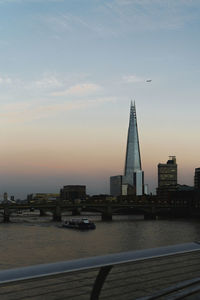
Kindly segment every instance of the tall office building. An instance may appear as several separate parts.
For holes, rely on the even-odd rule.
[[[122,183],[121,188],[114,189],[113,183],[119,182],[119,176],[112,176],[110,182],[110,189],[111,193],[116,190],[115,196],[120,195],[116,193],[120,191],[122,195],[126,195],[129,193],[133,193],[137,195],[142,195],[144,187],[144,174],[141,167],[141,160],[139,142],[137,123],[136,111],[135,102],[134,105],[131,101],[129,125],[127,141],[126,154],[125,163],[124,176],[122,176]]]
[[[176,157],[174,156],[170,156],[168,161],[165,164],[161,163],[158,164],[158,185],[157,194],[160,196],[166,197],[167,193],[171,191],[175,191],[177,188],[177,170]]]
[[[124,185],[128,184],[134,187],[136,195],[142,195],[143,193],[144,180],[143,177],[144,177],[143,172],[141,166],[141,160],[140,151],[139,140],[137,124],[137,120],[135,102],[134,105],[131,101],[130,113],[129,126],[128,131],[127,144],[126,153],[125,166],[123,179],[123,183]]]
[[[122,194],[122,180],[123,176],[121,175],[117,175],[115,176],[111,176],[110,179],[110,194],[114,196],[117,196]]]
[[[194,184],[195,189],[200,189],[200,168],[195,168]]]

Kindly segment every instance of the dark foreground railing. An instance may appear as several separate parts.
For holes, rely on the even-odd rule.
[[[157,299],[191,299],[192,295],[200,294],[200,244],[197,242],[186,244],[143,250],[122,253],[55,263],[34,266],[0,271],[0,300],[35,299],[49,300],[54,299],[88,299],[92,300],[103,299],[140,299],[144,300]]]

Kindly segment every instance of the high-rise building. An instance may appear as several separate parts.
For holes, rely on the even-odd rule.
[[[177,170],[176,157],[174,156],[170,156],[169,159],[166,164],[160,163],[158,165],[158,185],[157,194],[160,196],[166,196],[168,192],[173,191],[175,191],[177,188]]]
[[[194,184],[195,189],[200,189],[200,168],[195,168]]]
[[[115,175],[117,176],[111,176],[110,179],[110,194],[114,196],[117,196],[122,194],[122,177],[124,176],[120,175]]]
[[[121,194],[115,194],[115,196],[122,194],[123,195],[127,195],[130,190],[131,195],[133,193],[137,195],[142,195],[144,188],[144,174],[141,167],[141,160],[139,142],[137,123],[136,111],[135,102],[134,105],[131,101],[129,125],[127,141],[126,154],[125,163],[124,176],[122,176],[122,186],[117,191]],[[110,187],[111,195],[114,190],[114,182],[118,181],[113,179],[117,176],[112,176],[110,182]]]

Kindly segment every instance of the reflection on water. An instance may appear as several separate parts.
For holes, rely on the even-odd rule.
[[[40,217],[32,213],[31,215],[23,214],[16,216],[12,216],[11,220],[12,222],[8,224],[0,223],[0,265],[1,269],[44,263],[54,262],[79,258],[106,254],[161,246],[194,241],[195,240],[200,240],[200,222],[188,220],[144,220],[137,216],[114,216],[114,220],[110,222],[101,221],[100,216],[90,216],[89,218],[96,223],[96,230],[86,231],[80,231],[71,229],[61,228],[59,223],[51,222],[51,215],[44,217]],[[69,216],[64,216],[64,220],[69,219]]]

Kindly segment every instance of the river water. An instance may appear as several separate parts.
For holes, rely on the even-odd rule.
[[[100,216],[90,216],[89,218],[96,223],[96,230],[86,231],[80,231],[71,229],[61,228],[59,223],[51,222],[51,216],[41,217],[33,213],[24,213],[12,217],[9,224],[0,223],[0,268],[5,269],[44,263],[48,263],[100,255],[140,249],[150,248],[200,240],[200,221],[196,220],[145,220],[141,217],[135,216],[114,216],[113,221],[109,222],[101,221]],[[63,220],[69,219],[69,216],[64,216]]]

